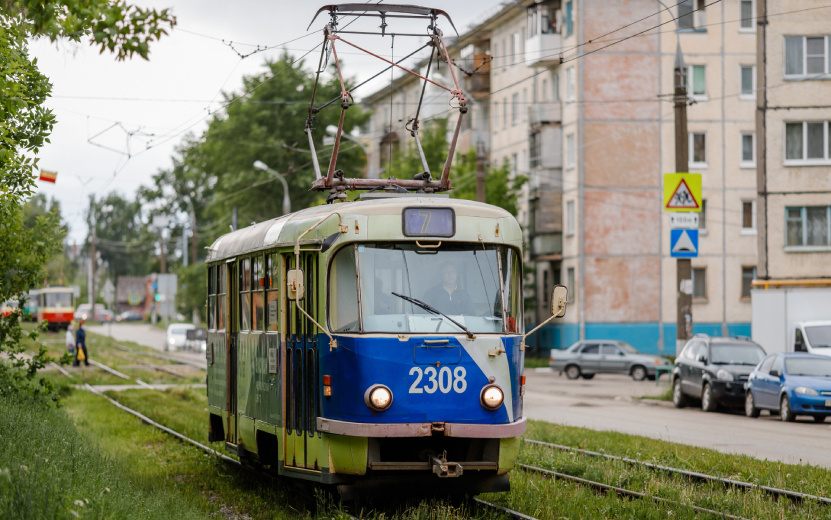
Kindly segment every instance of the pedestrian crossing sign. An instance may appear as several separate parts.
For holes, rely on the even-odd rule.
[[[665,211],[684,212],[701,212],[702,201],[701,194],[701,174],[681,173],[668,173],[664,175],[664,190],[663,205]]]

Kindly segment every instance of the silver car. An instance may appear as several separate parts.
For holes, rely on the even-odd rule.
[[[554,371],[564,372],[569,379],[576,379],[582,376],[585,379],[592,379],[596,373],[605,373],[628,374],[637,382],[648,378],[653,379],[663,371],[669,373],[673,367],[668,360],[659,356],[642,354],[626,342],[614,340],[584,340],[577,342],[565,350],[551,349],[549,364]]]

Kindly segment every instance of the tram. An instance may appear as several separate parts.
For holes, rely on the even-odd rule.
[[[221,442],[244,463],[259,466],[278,475],[335,485],[342,498],[371,494],[412,493],[469,494],[509,490],[508,473],[515,464],[526,423],[523,413],[525,336],[523,319],[522,232],[516,219],[507,211],[489,204],[448,198],[450,166],[466,104],[457,83],[452,93],[460,112],[444,172],[434,180],[424,159],[413,179],[352,179],[336,168],[338,148],[350,94],[344,86],[341,117],[328,171],[324,174],[315,160],[313,190],[328,191],[327,204],[284,215],[220,236],[207,250],[207,369],[209,442]],[[429,18],[435,55],[446,52],[436,21],[443,11],[419,7],[378,4],[373,15]],[[339,16],[362,16],[365,3],[322,7],[330,13],[323,53],[342,40],[336,30]],[[552,298],[552,319],[566,313],[567,288],[557,285]],[[311,108],[306,130],[314,159],[313,119],[319,108]],[[367,190],[352,201],[346,201],[346,190]],[[419,149],[417,116],[409,127]]]
[[[74,289],[65,287],[47,287],[38,290],[36,295],[37,301],[37,322],[47,321],[49,330],[66,329],[73,320],[75,305]]]

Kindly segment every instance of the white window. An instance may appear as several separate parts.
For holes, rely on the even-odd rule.
[[[744,299],[749,299],[751,296],[751,287],[752,282],[756,277],[756,267],[750,267],[742,266],[742,284],[741,297]]]
[[[575,138],[574,134],[568,134],[566,137],[566,164],[567,168],[575,168]]]
[[[785,36],[785,78],[803,78],[813,76],[822,76],[831,72],[831,53],[828,48],[831,44],[831,37],[825,36]]]
[[[566,101],[574,101],[575,97],[575,72],[574,67],[570,67],[566,72]]]
[[[741,133],[741,152],[740,167],[745,168],[755,168],[755,133]]]
[[[518,165],[519,167],[518,158],[518,154],[514,152],[511,156],[511,172],[512,176],[516,176],[518,172]]]
[[[575,201],[568,201],[566,205],[566,236],[573,236],[575,233]]]
[[[503,104],[503,126],[502,124],[503,129],[507,127],[508,115],[508,99],[504,97]]]
[[[687,74],[687,93],[692,97],[699,100],[706,99],[706,70],[704,65],[692,65],[688,67]]]
[[[511,35],[510,63],[515,64],[518,59],[517,57],[519,52],[520,46],[520,35],[517,31]]]
[[[831,247],[831,206],[805,206],[801,207],[786,207],[786,249],[796,250],[801,249],[828,251]]]
[[[575,274],[575,268],[570,266],[567,270],[567,286],[569,299],[567,301],[572,302],[576,299],[576,295],[577,291],[576,289]]]
[[[706,4],[705,0],[684,0],[678,4],[678,17],[677,19],[679,30],[697,30],[706,31],[706,15],[705,8]]]
[[[740,98],[745,99],[755,99],[756,81],[756,66],[740,66]]]
[[[511,112],[511,125],[516,126],[519,122],[519,93],[515,93],[512,95]]]
[[[739,32],[755,32],[756,28],[755,17],[755,4],[754,0],[740,0],[740,15]]]
[[[702,132],[689,132],[689,164],[690,168],[695,168],[699,169],[703,168],[707,168],[706,153],[706,134]]]
[[[706,282],[706,268],[692,268],[693,299],[707,299]]]
[[[831,164],[831,158],[829,154],[829,121],[819,121],[817,122],[790,122],[785,124],[785,165],[820,165]]]
[[[745,235],[748,234],[756,234],[756,221],[755,200],[742,200],[742,213],[741,234]]]

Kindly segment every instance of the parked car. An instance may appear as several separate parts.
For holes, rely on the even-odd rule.
[[[91,304],[85,303],[78,306],[73,316],[76,321],[80,320],[99,321],[104,322],[114,320],[115,316],[113,312],[106,309],[104,305],[99,303],[95,304],[95,316],[92,318]]]
[[[116,321],[120,322],[137,321],[143,321],[143,316],[138,312],[130,310],[123,312],[117,316]]]
[[[186,332],[186,340],[184,346],[186,349],[205,353],[207,345],[207,331],[203,328],[195,328]]]
[[[664,369],[668,372],[672,368],[667,360],[659,356],[642,354],[626,342],[615,340],[583,340],[575,343],[565,350],[551,349],[549,363],[553,370],[565,373],[569,379],[576,379],[582,376],[585,379],[592,379],[596,373],[607,373],[628,374],[635,380],[639,381],[649,378],[655,378],[658,370]]]
[[[700,399],[702,409],[709,412],[716,411],[720,405],[729,406],[743,406],[745,397],[745,384],[754,368],[766,355],[763,348],[748,338],[741,337],[731,338],[710,336],[698,334],[687,343],[677,359],[672,374],[673,402],[676,407],[681,408],[689,404],[690,398]]]
[[[806,321],[795,323],[795,333],[794,338],[793,351],[798,352],[804,352],[827,356],[831,356],[831,321]]]
[[[745,402],[745,412],[748,417],[758,417],[761,409],[778,411],[783,421],[794,421],[797,415],[808,415],[818,422],[824,421],[831,413],[831,358],[826,356],[800,353],[776,353],[765,358],[749,376]]]
[[[91,304],[79,304],[74,314],[74,320],[77,321],[82,320],[86,320],[90,319],[91,313]]]
[[[166,351],[174,351],[185,347],[187,336],[187,331],[195,329],[194,325],[186,323],[172,323],[167,327],[165,336],[164,349]]]

